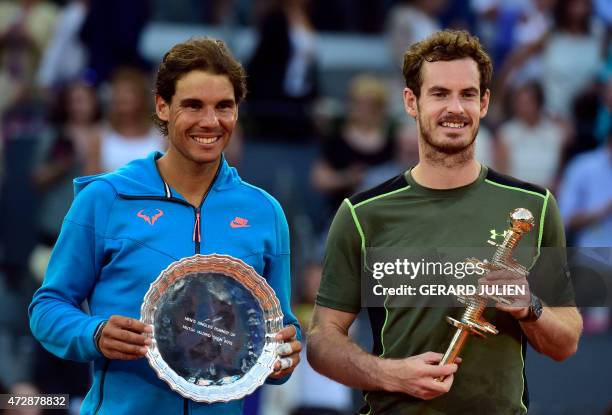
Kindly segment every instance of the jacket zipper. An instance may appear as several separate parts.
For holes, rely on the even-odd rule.
[[[107,373],[108,367],[110,363],[110,360],[106,359],[102,370],[102,374],[100,382],[99,393],[100,396],[98,404],[94,412],[95,415],[99,413],[103,400],[104,385],[106,373]]]
[[[139,196],[121,195],[124,199],[137,200],[151,200],[170,201],[182,204],[194,208],[195,219],[192,239],[194,243],[195,254],[199,254],[201,246],[201,209],[220,172],[223,163],[220,163],[213,179],[206,192],[203,196],[199,206],[195,207],[189,203],[181,199],[174,197],[146,196]],[[189,403],[187,398],[183,398],[183,411],[184,415],[189,415]],[[164,191],[169,195],[169,189],[166,188],[166,183],[164,182],[165,187]]]
[[[195,251],[195,254],[200,254],[201,244],[201,208],[203,205],[218,176],[221,169],[221,163],[211,183],[206,192],[203,196],[199,206],[198,207],[194,207],[191,205],[194,209],[195,217],[194,227],[193,234],[193,239]],[[189,410],[189,402],[187,398],[184,399],[183,411],[184,415],[188,415],[190,411]]]
[[[201,245],[201,226],[200,221],[201,211],[201,207],[195,207],[189,203],[181,199],[174,197],[148,196],[139,196],[121,195],[122,198],[130,200],[149,200],[170,201],[191,207],[194,211],[195,217],[193,233],[192,238],[194,242],[195,254],[199,254]],[[183,398],[183,411],[184,415],[189,415],[189,403],[187,398]],[[203,204],[214,182],[214,179],[210,187],[204,195],[201,202],[200,206]],[[97,415],[97,409],[95,414]]]
[[[209,191],[207,191],[203,198],[199,207],[194,207],[195,219],[193,234],[193,239],[195,246],[195,254],[200,254],[201,236],[200,211],[200,206],[202,206],[205,199]],[[183,401],[184,402],[183,407],[183,415],[189,415],[189,403],[187,398],[184,398]],[[212,185],[208,188],[212,187]]]
[[[201,238],[200,213],[200,207],[195,207],[189,203],[181,199],[174,197],[148,196],[139,196],[121,195],[121,197],[131,200],[148,200],[171,201],[191,208],[194,210],[195,218],[192,238],[195,246],[195,255],[200,253]],[[189,404],[187,398],[183,398],[183,415],[189,415]],[[202,200],[202,204],[208,193],[208,190]],[[212,182],[210,187],[212,187]]]
[[[195,219],[193,236],[193,240],[195,245],[195,254],[200,254],[201,242],[201,207],[203,206],[206,199],[218,177],[222,164],[220,163],[218,168],[212,181],[207,190],[203,196],[198,207],[194,207]]]
[[[195,254],[200,254],[201,234],[200,213],[200,207],[196,207],[198,208],[195,208],[195,221],[193,235],[193,240],[195,244]]]

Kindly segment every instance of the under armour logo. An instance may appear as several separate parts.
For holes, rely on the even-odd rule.
[[[164,212],[160,209],[156,209],[157,213],[153,216],[149,216],[143,213],[145,210],[144,208],[137,213],[137,217],[141,218],[150,225],[154,225],[158,218],[164,215]]]
[[[498,236],[502,238],[503,240],[506,237],[509,231],[510,230],[506,230],[502,233],[497,233],[495,229],[491,229],[490,232],[490,238],[494,240],[497,239]]]

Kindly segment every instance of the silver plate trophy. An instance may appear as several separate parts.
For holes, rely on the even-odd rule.
[[[255,270],[240,260],[230,256],[216,255],[197,255],[176,261],[163,271],[151,285],[145,296],[141,309],[141,321],[153,327],[153,342],[146,356],[153,369],[161,379],[182,396],[198,402],[225,402],[242,398],[260,386],[272,372],[277,356],[276,350],[279,343],[273,337],[283,327],[283,316],[279,302],[273,290]]]

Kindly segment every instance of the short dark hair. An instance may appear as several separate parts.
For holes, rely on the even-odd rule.
[[[545,103],[545,95],[544,90],[542,85],[539,81],[535,80],[531,80],[522,84],[515,89],[515,93],[522,91],[526,91],[531,93],[535,98],[538,109],[542,109]]]
[[[170,103],[176,91],[176,84],[186,74],[194,70],[199,70],[218,75],[226,75],[233,86],[236,103],[240,103],[246,95],[246,73],[240,62],[234,58],[226,44],[221,40],[205,37],[200,37],[187,40],[172,47],[164,56],[157,72],[155,87],[155,94],[160,96],[165,102]],[[153,117],[160,131],[165,137],[168,133],[167,122],[160,119],[155,113]]]
[[[553,13],[554,29],[557,31],[566,31],[571,24],[570,9],[573,5],[573,0],[558,0],[553,7]],[[578,23],[581,34],[589,34],[592,28],[592,1],[585,4],[590,10],[582,16]]]
[[[421,69],[424,62],[449,61],[466,58],[471,58],[477,63],[480,77],[480,91],[481,97],[489,87],[491,81],[493,70],[491,59],[482,46],[478,38],[465,31],[449,30],[436,32],[422,41],[415,43],[404,53],[403,66],[403,73],[407,87],[411,89],[417,98],[420,96],[420,90],[423,82]]]

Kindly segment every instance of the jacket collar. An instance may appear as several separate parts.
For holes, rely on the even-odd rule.
[[[75,195],[92,182],[100,180],[106,182],[112,186],[118,194],[133,197],[169,197],[168,189],[161,176],[156,164],[156,160],[164,154],[156,151],[151,153],[145,158],[135,160],[113,172],[91,176],[79,177],[74,180]],[[235,168],[229,166],[223,155],[221,161],[218,173],[212,184],[211,192],[224,190],[232,187],[242,182]]]

